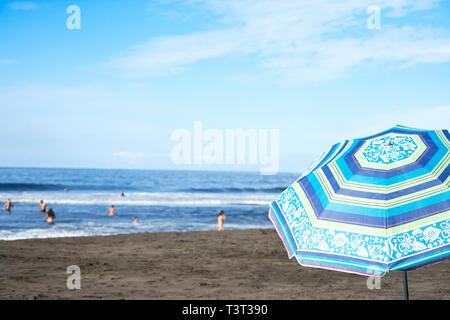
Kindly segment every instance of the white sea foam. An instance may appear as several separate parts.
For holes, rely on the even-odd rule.
[[[130,223],[121,222],[117,223],[108,223],[86,222],[78,225],[72,224],[58,224],[51,226],[47,226],[40,228],[25,229],[12,231],[8,230],[0,230],[0,240],[14,240],[29,239],[50,238],[71,237],[98,236],[147,232],[194,231],[203,231],[216,230],[216,224],[210,223],[205,223],[193,222],[189,223],[183,222],[174,222],[162,221],[160,222],[154,222],[150,223],[142,222],[137,225]],[[267,224],[226,224],[227,230],[262,229],[273,227]]]
[[[209,206],[232,205],[259,205],[263,206],[268,205],[275,199],[276,195],[266,194],[253,194],[240,193],[236,194],[228,193],[215,194],[207,193],[185,193],[181,192],[163,193],[136,192],[132,193],[127,193],[125,197],[122,197],[116,193],[85,193],[71,192],[67,193],[59,192],[18,192],[16,193],[0,193],[0,199],[4,199],[11,198],[14,203],[34,204],[42,200],[50,204],[85,205],[108,205],[112,204],[119,205],[148,206],[148,205],[171,206]]]

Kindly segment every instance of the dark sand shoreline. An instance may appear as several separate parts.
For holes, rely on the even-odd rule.
[[[274,229],[258,230],[178,232],[148,233],[106,236],[0,241],[0,299],[207,299],[270,299],[403,299],[402,273],[392,272],[381,278],[381,290],[368,290],[366,284],[367,277],[357,275],[300,266],[295,260],[289,260],[282,243]],[[450,299],[450,260],[408,272],[410,299]],[[81,269],[81,290],[68,290],[66,286],[66,268],[70,265],[78,265]]]

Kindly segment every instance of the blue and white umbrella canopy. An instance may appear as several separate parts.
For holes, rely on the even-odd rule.
[[[282,240],[290,258],[295,257],[301,265],[336,270],[358,274],[382,276],[390,270],[409,270],[448,259],[450,255],[450,135],[448,130],[423,130],[397,126],[378,134],[363,138],[345,141],[334,145],[318,159],[312,167],[278,197],[270,206],[269,216]]]

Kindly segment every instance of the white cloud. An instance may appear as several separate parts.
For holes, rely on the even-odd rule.
[[[122,151],[118,151],[120,152],[113,152],[113,159],[114,163],[118,164],[119,166],[128,165],[136,166],[148,164],[148,163],[150,159],[154,159],[158,156],[157,155],[153,153],[138,152]]]
[[[279,1],[257,0],[224,1],[212,0],[192,0],[189,2],[203,6],[216,15],[222,16],[222,29],[181,35],[152,38],[107,63],[105,67],[121,76],[136,78],[142,78],[176,72],[191,64],[208,59],[219,58],[227,55],[254,54],[262,66],[282,75],[289,80],[297,82],[312,82],[336,78],[355,66],[359,66],[367,62],[384,63],[394,63],[400,67],[404,67],[419,63],[450,61],[450,36],[439,30],[421,27],[386,25],[382,24],[382,30],[374,32],[366,28],[366,8],[374,2],[370,0],[356,1],[351,0],[343,1],[326,0],[320,1],[295,1],[291,0]],[[440,1],[434,0],[380,0],[377,4],[382,10],[384,16],[402,16],[414,11],[426,10],[438,6]]]
[[[306,167],[319,155],[328,148],[338,142],[351,139],[361,138],[375,134],[399,125],[420,129],[431,130],[449,129],[450,119],[450,106],[444,105],[435,107],[421,108],[393,108],[391,112],[377,113],[362,115],[356,115],[337,121],[330,121],[333,119],[311,119],[303,126],[303,131],[313,133],[311,134],[298,134],[296,137],[296,145],[304,147],[293,150],[291,155],[284,154],[282,158],[283,166],[287,165],[300,171]],[[284,151],[289,150],[289,146],[285,147],[281,146]],[[322,126],[316,124],[322,122]]]
[[[399,112],[393,111],[392,113],[379,115],[378,120],[380,124],[384,124],[386,125],[395,123],[411,127],[431,130],[440,129],[450,129],[450,106],[438,106],[438,107],[419,109],[411,109],[405,112]]]
[[[73,86],[67,87],[55,85],[34,84],[23,86],[0,86],[0,105],[5,106],[4,110],[21,110],[27,112],[35,110],[49,110],[53,111],[60,110],[63,112],[68,109],[86,109],[91,110],[97,106],[105,108],[102,103],[113,103],[117,97],[112,95],[108,89],[100,85]]]
[[[106,64],[105,67],[118,71],[125,77],[142,77],[164,73],[169,73],[178,71],[182,66],[193,63],[197,61],[222,56],[237,49],[238,41],[236,41],[235,30],[227,30],[223,31],[215,31],[186,35],[166,37],[153,38],[143,44],[133,47],[127,54],[122,57],[117,58]]]
[[[37,9],[37,4],[33,2],[25,1],[14,1],[16,2],[11,2],[6,5],[11,9],[15,10],[19,10],[26,11],[33,10]]]
[[[399,17],[407,15],[410,12],[425,10],[431,9],[437,7],[442,0],[418,0],[414,1],[404,0],[390,0],[388,4],[392,5],[392,9],[385,16],[392,17]]]
[[[113,157],[122,158],[133,159],[152,158],[156,156],[155,154],[151,153],[137,152],[121,151],[119,152],[115,152],[113,153]]]
[[[450,129],[450,106],[442,106],[425,108],[415,108],[398,111],[394,109],[388,113],[384,113],[370,117],[370,118],[353,119],[354,125],[349,125],[343,126],[339,133],[338,141],[339,140],[358,138],[374,134],[393,127],[396,125],[401,125],[420,129],[431,130]]]

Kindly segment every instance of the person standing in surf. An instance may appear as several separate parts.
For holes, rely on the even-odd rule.
[[[42,213],[46,213],[47,209],[47,204],[42,200],[40,200],[39,209],[40,212]]]
[[[9,214],[11,210],[12,206],[13,208],[14,206],[11,201],[12,200],[8,199],[4,206],[4,210]]]
[[[218,231],[224,231],[225,229],[223,224],[226,219],[224,212],[221,210],[219,214],[217,219],[218,221],[218,225],[217,227]]]
[[[46,220],[47,224],[54,224],[55,216],[55,214],[51,208],[48,208],[47,213],[44,220],[45,222]]]
[[[116,208],[115,210],[114,205],[110,205],[112,206],[108,209],[108,212],[109,216],[114,216],[116,213]]]

